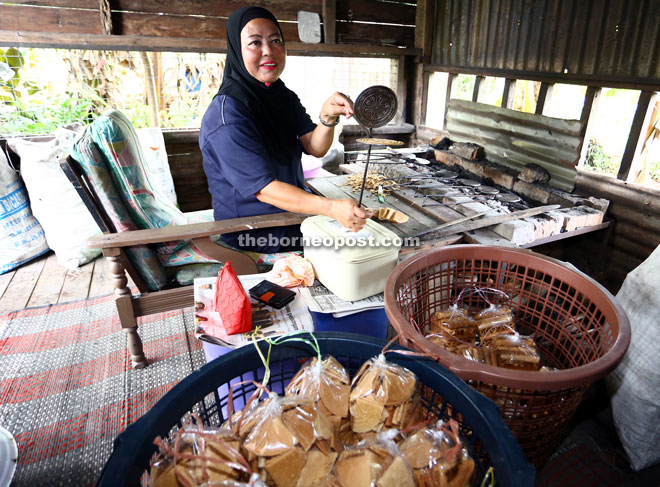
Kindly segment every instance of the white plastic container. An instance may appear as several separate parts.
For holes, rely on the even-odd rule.
[[[314,216],[302,221],[301,228],[304,238],[304,255],[311,262],[318,280],[337,296],[346,301],[356,301],[383,292],[385,283],[389,274],[397,264],[401,241],[398,236],[378,223],[368,220],[364,228],[359,232],[353,232],[343,226],[336,220],[323,216]]]

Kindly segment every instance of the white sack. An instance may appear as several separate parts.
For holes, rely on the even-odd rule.
[[[21,174],[29,194],[33,213],[43,227],[48,245],[55,253],[60,264],[70,269],[74,269],[92,260],[101,254],[100,249],[88,249],[85,244],[87,238],[102,233],[77,192],[58,164],[68,153],[73,141],[82,128],[80,125],[71,129],[61,128],[55,132],[55,137],[45,141],[29,141],[18,138],[9,139],[8,143],[12,150],[18,154],[21,160]]]
[[[640,470],[660,462],[660,382],[660,245],[648,258],[627,276],[616,298],[627,313],[631,327],[631,342],[628,350],[621,363],[606,380],[611,399],[613,418],[619,437],[634,470]]]

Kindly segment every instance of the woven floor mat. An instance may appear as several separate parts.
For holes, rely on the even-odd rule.
[[[0,318],[0,424],[14,435],[19,449],[19,461],[12,486],[77,486],[94,484],[112,450],[112,442],[118,433],[138,418],[179,381],[204,364],[204,356],[199,342],[194,338],[192,309],[187,309],[152,315],[138,320],[139,328],[149,366],[141,370],[132,370],[126,348],[126,338],[121,329],[112,295],[84,301],[18,311]]]

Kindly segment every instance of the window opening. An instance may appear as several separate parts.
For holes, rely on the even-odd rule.
[[[505,79],[497,77],[485,77],[481,84],[478,98],[478,102],[481,103],[497,106],[501,106],[502,102]]]
[[[613,176],[617,174],[626,145],[639,98],[640,91],[623,89],[603,88],[592,111],[585,141],[587,145],[584,158],[579,165],[585,170]]]
[[[159,126],[165,128],[198,128],[208,105],[221,84],[225,60],[225,54],[206,53],[144,52],[0,47],[0,135],[50,134],[59,126],[75,122],[89,123],[102,113],[112,108],[122,111],[136,127]],[[286,84],[297,93],[310,115],[314,117],[327,97],[334,91],[342,91],[355,98],[361,90],[372,84],[383,84],[397,91],[398,64],[396,59],[385,58],[308,57],[289,55],[283,77]]]

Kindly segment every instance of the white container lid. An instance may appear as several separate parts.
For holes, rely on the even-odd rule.
[[[317,248],[332,252],[334,257],[344,262],[351,263],[359,263],[375,259],[399,251],[401,247],[401,238],[391,231],[368,218],[363,229],[358,232],[354,232],[344,227],[337,220],[320,215],[307,218],[301,223],[301,232],[303,233],[305,249]]]

